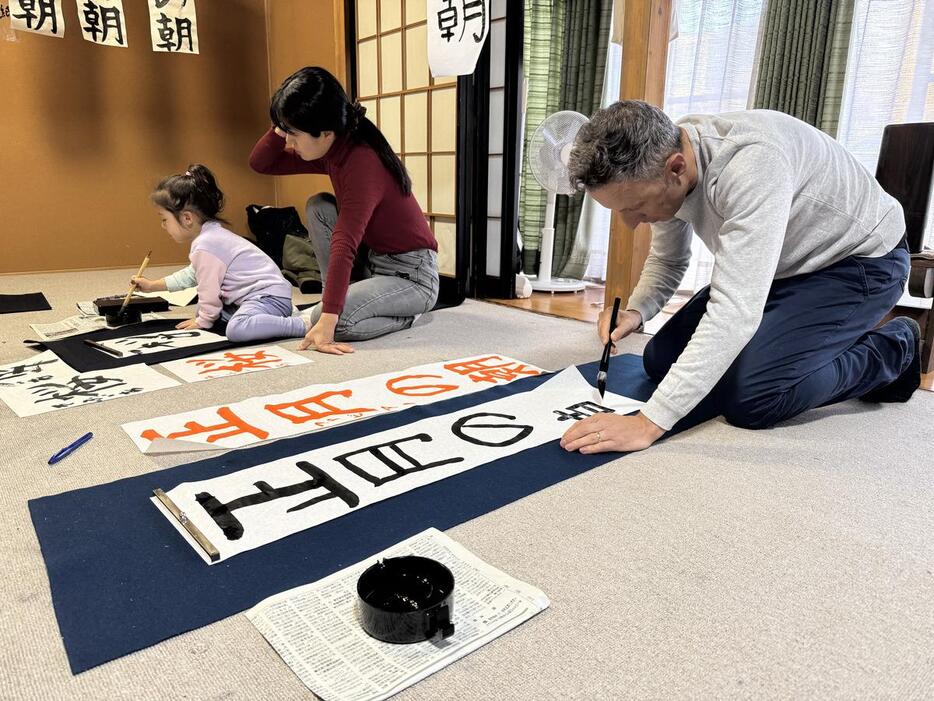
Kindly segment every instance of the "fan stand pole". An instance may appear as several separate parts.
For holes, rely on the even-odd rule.
[[[541,242],[540,263],[536,282],[542,285],[550,283],[552,279],[551,270],[552,272],[554,236],[554,222],[556,203],[556,192],[548,192],[544,221],[546,226],[542,228]]]
[[[549,190],[546,204],[545,221],[546,226],[541,229],[541,237],[540,263],[537,277],[531,279],[532,289],[536,291],[561,292],[577,292],[585,289],[587,284],[582,281],[563,278],[553,278],[551,273],[553,259],[555,206],[556,202],[556,193]]]

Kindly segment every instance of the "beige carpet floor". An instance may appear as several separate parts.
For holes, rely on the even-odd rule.
[[[934,687],[934,393],[921,392],[906,405],[874,407],[853,402],[814,411],[770,430],[751,433],[716,420],[637,454],[622,458],[450,530],[449,534],[486,561],[546,591],[553,605],[542,615],[398,696],[407,700],[485,699],[752,698],[933,698]],[[296,699],[313,698],[244,617],[238,615],[72,677],[51,606],[48,582],[26,500],[188,462],[192,456],[141,456],[118,426],[124,422],[327,380],[352,378],[485,351],[502,352],[552,370],[597,358],[600,351],[591,325],[470,301],[457,308],[427,315],[406,332],[358,345],[355,356],[314,356],[314,364],[168,389],[141,396],[20,419],[0,404],[0,699]],[[0,276],[0,293],[45,291],[53,311],[0,316],[0,363],[30,355],[20,341],[31,334],[27,323],[55,321],[73,313],[75,301],[120,292],[132,270],[38,276]],[[89,429],[95,440],[52,469],[45,464],[50,454]],[[639,353],[646,338],[627,339],[622,350]]]

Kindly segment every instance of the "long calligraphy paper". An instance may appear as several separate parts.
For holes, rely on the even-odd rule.
[[[262,464],[209,480],[181,484],[166,493],[172,501],[220,552],[220,561],[346,514],[360,508],[559,438],[576,420],[601,412],[628,413],[640,409],[642,402],[608,392],[603,399],[575,368],[569,368],[532,390],[374,434]],[[192,541],[182,526],[156,499],[152,500],[191,545]],[[207,563],[211,561],[197,545],[193,546]]]
[[[261,442],[309,432],[383,413],[463,395],[542,373],[542,369],[505,356],[490,354],[414,367],[406,370],[337,383],[311,385],[281,394],[257,397],[226,405],[221,405],[124,424],[123,428],[141,451],[151,453],[238,448]]]
[[[0,398],[20,417],[28,416],[115,399],[179,385],[179,382],[146,365],[135,365],[115,369],[89,372],[51,378],[47,380],[0,389]]]
[[[26,31],[60,38],[64,38],[65,24],[61,0],[9,0],[9,7],[11,26],[14,30]]]
[[[224,339],[217,334],[200,329],[188,329],[186,330],[172,330],[99,341],[98,344],[126,355],[142,355],[176,349],[216,343]]]
[[[473,73],[484,43],[489,33],[489,0],[428,0],[427,10],[428,22],[428,58],[431,72],[434,77],[465,75]]]
[[[199,49],[195,0],[148,0],[152,45],[153,51],[178,53],[199,54]]]
[[[310,363],[314,362],[306,355],[300,355],[275,345],[245,349],[236,349],[162,363],[161,367],[168,370],[176,376],[186,382],[197,382],[217,378],[242,375],[258,371]]]
[[[102,45],[127,48],[128,46],[123,5],[122,0],[76,0],[79,24],[85,40]]]

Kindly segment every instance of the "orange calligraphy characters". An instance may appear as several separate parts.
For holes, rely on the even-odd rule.
[[[457,390],[459,387],[456,385],[436,383],[414,384],[401,384],[408,380],[417,380],[425,378],[432,379],[442,379],[441,375],[419,374],[405,375],[389,379],[386,383],[386,387],[393,393],[405,396],[413,396],[424,397],[433,396]]]
[[[217,410],[218,416],[227,422],[209,426],[204,426],[195,421],[189,421],[184,424],[187,430],[170,433],[164,436],[152,429],[147,429],[141,432],[141,437],[147,440],[152,441],[159,438],[179,439],[216,431],[219,433],[207,436],[206,441],[210,443],[242,434],[249,434],[260,440],[264,440],[270,436],[268,432],[250,425],[238,416],[228,407],[222,407]],[[224,433],[225,429],[230,429]]]
[[[511,360],[504,361],[500,356],[492,355],[443,365],[445,369],[458,374],[468,376],[474,383],[487,382],[494,384],[507,383],[524,376],[536,376],[540,374],[539,370],[517,361]]]
[[[276,416],[286,419],[295,424],[301,424],[311,421],[319,421],[330,417],[354,414],[361,414],[376,411],[372,408],[359,407],[343,409],[326,401],[332,397],[340,397],[349,398],[352,394],[352,390],[340,390],[338,391],[326,391],[317,395],[292,402],[265,405],[265,409]],[[290,413],[288,409],[293,409],[295,413]]]
[[[202,368],[199,374],[204,375],[219,372],[239,373],[246,371],[269,369],[281,364],[282,359],[263,350],[250,353],[225,352],[222,358],[189,359],[185,362]]]

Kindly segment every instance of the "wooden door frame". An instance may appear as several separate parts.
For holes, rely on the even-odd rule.
[[[490,68],[492,39],[488,38],[483,53],[472,78],[476,78],[479,95],[476,110],[483,118],[478,120],[474,134],[476,166],[471,177],[478,184],[470,215],[474,222],[469,295],[483,299],[514,299],[516,295],[516,272],[519,256],[517,244],[520,178],[522,167],[519,157],[522,145],[523,131],[522,93],[523,81],[523,41],[525,22],[525,9],[521,2],[511,2],[506,6],[505,27],[503,104],[502,189],[500,206],[499,269],[496,275],[487,275],[487,262],[489,251],[487,232],[489,200],[488,187],[489,162],[489,120]]]

